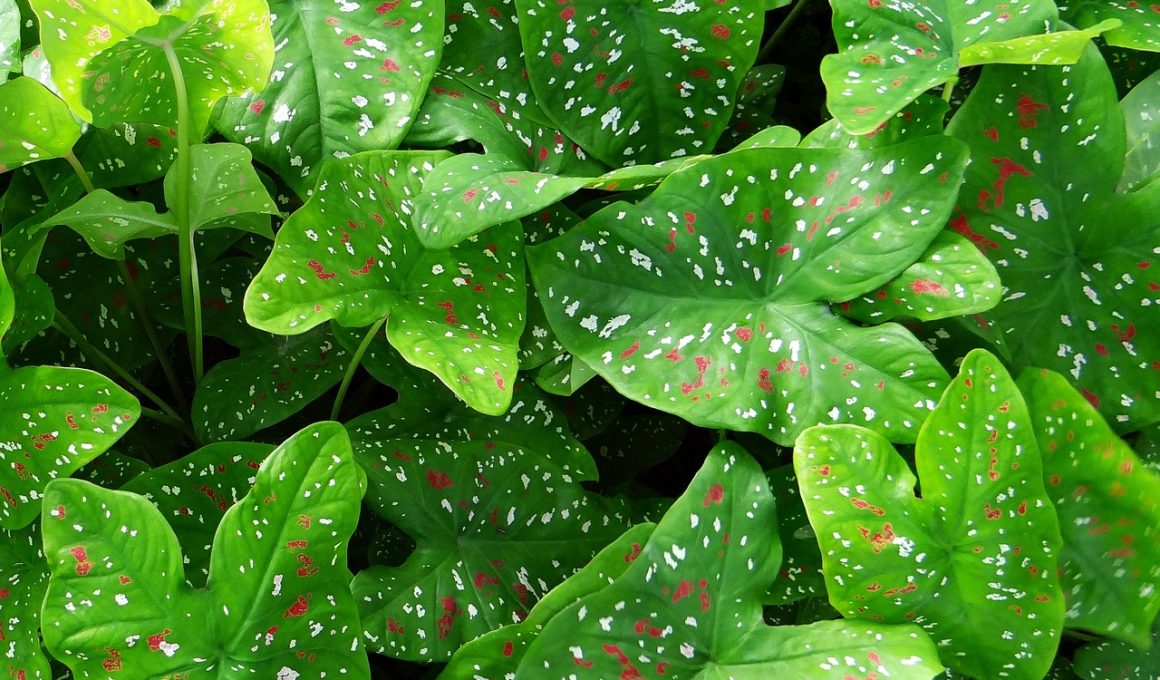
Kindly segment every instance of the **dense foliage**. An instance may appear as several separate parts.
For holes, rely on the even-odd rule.
[[[1160,476],[1160,5],[1118,0],[629,0],[382,1],[241,0],[0,0],[0,678],[572,678],[1067,679],[1160,678]]]

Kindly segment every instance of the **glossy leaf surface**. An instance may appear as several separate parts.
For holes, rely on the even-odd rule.
[[[993,670],[1003,668],[1011,678],[1041,679],[1053,660],[1064,619],[1064,597],[1055,573],[1061,547],[1059,524],[1044,486],[1042,469],[1028,411],[1014,382],[993,355],[975,350],[964,359],[961,370],[921,429],[916,447],[915,464],[922,489],[921,500],[914,496],[916,480],[903,458],[880,435],[853,426],[813,427],[801,435],[795,448],[794,463],[808,516],[819,541],[829,600],[844,615],[889,622],[918,622],[939,644],[943,662],[954,671],[978,677],[996,677]]]
[[[20,28],[21,19],[20,9],[14,0],[0,0],[0,82],[6,81],[10,73],[19,69],[20,61],[21,33]]]
[[[19,77],[12,80],[0,83],[0,173],[6,172],[22,165],[40,160],[61,157],[69,153],[81,135],[81,129],[63,102],[37,81],[27,77]]]

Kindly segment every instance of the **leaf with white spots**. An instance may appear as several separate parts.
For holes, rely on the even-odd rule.
[[[147,183],[164,175],[176,157],[176,130],[171,126],[144,124],[121,123],[108,128],[89,127],[74,148],[75,155],[89,174],[95,187],[107,189]]]
[[[960,50],[957,62],[961,68],[986,64],[1042,64],[1049,65],[1070,64],[1078,61],[1091,41],[1107,31],[1118,28],[1122,23],[1117,19],[1108,19],[1081,30],[1067,30],[1035,35],[1031,35],[995,42],[975,43]]]
[[[48,490],[44,520],[44,549],[52,572],[43,612],[45,642],[52,655],[67,664],[76,678],[102,677],[120,669],[139,677],[158,677],[177,673],[294,678],[303,675],[369,679],[368,661],[361,647],[357,610],[348,589],[347,544],[356,526],[365,479],[353,459],[348,438],[337,423],[319,423],[296,434],[274,451],[257,472],[253,488],[224,514],[214,538],[207,589],[195,589],[185,585],[181,546],[160,512],[146,498],[127,492],[105,490],[80,480],[56,480]]]
[[[984,0],[968,3],[951,0],[929,0],[921,3],[902,0],[831,0],[834,8],[833,29],[841,53],[825,57],[820,71],[827,88],[827,104],[831,113],[852,134],[864,134],[872,131],[924,92],[956,76],[964,50],[979,51],[985,45],[1042,33],[1056,21],[1057,13],[1054,3],[1044,0]],[[1038,63],[1065,64],[1068,57],[1046,49],[1038,58]]]
[[[524,327],[525,271],[521,226],[517,223],[500,225],[449,250],[427,250],[420,244],[412,223],[413,201],[427,172],[448,154],[428,152],[371,152],[329,163],[312,197],[286,221],[278,233],[273,252],[246,292],[244,307],[248,322],[264,331],[297,335],[330,319],[349,327],[368,326],[387,316],[386,336],[408,362],[429,370],[472,407],[489,414],[503,413],[508,408],[518,366],[518,343]]]
[[[192,182],[188,188],[191,226],[194,231],[226,227],[234,227],[272,238],[267,220],[239,220],[240,216],[275,215],[279,212],[254,168],[250,151],[244,146],[227,143],[193,145],[189,150]],[[182,190],[179,174],[175,167],[166,175],[164,185],[167,205],[177,204],[177,193]]]
[[[944,121],[950,105],[940,97],[922,94],[871,132],[860,135],[851,134],[835,119],[830,119],[811,131],[805,138],[802,145],[811,148],[834,148],[867,149],[877,148],[920,137],[943,134]]]
[[[149,464],[139,459],[115,450],[108,450],[75,473],[74,477],[85,480],[106,488],[120,488],[133,479],[150,470]]]
[[[0,81],[0,173],[40,160],[62,157],[69,153],[81,135],[81,129],[65,104],[45,87],[33,79],[23,76],[6,82]]]
[[[994,262],[1004,285],[1002,301],[987,313],[1007,342],[1015,369],[1039,365],[1067,376],[1118,431],[1130,431],[1160,419],[1160,293],[1160,184],[1152,183],[1127,195],[1114,193],[1126,155],[1124,124],[1109,71],[1094,46],[1077,65],[1060,67],[986,66],[978,83],[947,130],[970,145],[973,158],[950,229],[970,238]]]
[[[322,0],[271,0],[270,7],[275,48],[274,65],[268,83],[243,96],[228,99],[216,113],[212,125],[229,140],[247,145],[262,163],[274,169],[304,198],[313,189],[324,160],[359,152],[397,148],[415,117],[441,56],[444,25],[444,4],[430,0],[346,2],[338,5]]]
[[[1160,71],[1157,71],[1134,87],[1130,93],[1123,98],[1121,105],[1125,115],[1128,149],[1125,161],[1125,168],[1118,187],[1121,192],[1132,191],[1160,178]]]
[[[1143,646],[1150,644],[1150,627],[1160,609],[1160,479],[1112,431],[1092,406],[1057,373],[1032,369],[1020,376],[1018,383],[1028,405],[1042,457],[1046,488],[1058,515],[1064,543],[1060,559],[1062,585],[1067,603],[1066,624]]]
[[[201,278],[201,303],[204,335],[220,338],[234,347],[243,349],[257,346],[270,347],[279,344],[268,334],[258,330],[246,323],[242,307],[245,291],[263,262],[254,258],[232,256],[218,260],[207,266],[198,267]],[[176,276],[157,280],[146,298],[154,317],[158,322],[174,329],[184,329],[181,303],[180,282]]]
[[[6,81],[10,73],[20,70],[20,63],[21,33],[20,29],[21,19],[19,7],[14,0],[0,0],[0,82]]]
[[[1149,643],[1146,647],[1139,647],[1115,640],[1104,640],[1090,643],[1076,650],[1074,657],[1074,673],[1084,680],[1154,680],[1160,676],[1160,645],[1157,638],[1160,638],[1158,627],[1154,627]]]
[[[53,677],[48,659],[41,647],[40,634],[40,608],[48,582],[48,573],[41,547],[41,533],[37,522],[25,528],[11,531],[0,529],[0,641],[4,642],[4,659],[2,663],[10,678],[24,680],[48,680]]]
[[[943,137],[931,137],[872,151],[761,149],[733,152],[674,173],[640,204],[611,204],[556,240],[528,249],[531,270],[551,324],[564,346],[628,397],[703,426],[759,432],[782,444],[790,444],[801,430],[817,422],[862,422],[898,440],[913,440],[917,427],[948,378],[939,364],[899,325],[860,328],[831,313],[828,304],[872,291],[898,275],[921,255],[945,224],[966,161],[964,149]]]
[[[569,352],[564,352],[540,367],[535,373],[535,382],[542,389],[549,393],[560,396],[570,396],[597,376],[597,372],[585,362],[576,358]]]
[[[209,575],[211,549],[216,531],[227,510],[243,498],[255,482],[255,476],[262,463],[274,449],[274,445],[239,442],[220,442],[205,446],[171,463],[145,472],[126,483],[121,489],[141,495],[150,500],[177,534],[182,548],[185,578],[192,587],[204,587]]]
[[[396,437],[376,435],[364,426],[355,431],[356,457],[367,473],[370,486],[368,503],[378,513],[414,538],[417,549],[400,567],[373,567],[358,574],[352,585],[371,650],[398,658],[425,661],[446,660],[460,645],[499,626],[519,622],[539,598],[584,564],[629,527],[628,506],[623,500],[613,501],[584,489],[580,482],[593,480],[595,467],[586,452],[578,466],[570,452],[534,444],[511,443],[512,435],[458,439],[400,432]]]
[[[540,105],[568,136],[610,167],[661,161],[674,157],[711,152],[729,122],[740,83],[755,60],[764,23],[764,3],[760,0],[722,0],[711,3],[666,0],[626,3],[607,3],[596,0],[516,0],[529,80]]]
[[[843,315],[864,323],[879,323],[900,318],[926,321],[982,312],[992,308],[999,302],[1001,286],[998,274],[988,258],[965,237],[957,233],[942,231],[918,260],[897,277],[876,291],[837,305]]]
[[[970,353],[919,434],[914,457],[923,497],[914,498],[915,477],[905,461],[881,435],[854,426],[814,427],[803,433],[795,445],[794,464],[806,509],[819,542],[830,602],[845,616],[897,623],[909,621],[919,624],[938,642],[943,662],[956,672],[979,677],[999,677],[994,670],[1003,669],[1005,677],[1039,680],[1052,663],[1064,621],[1064,598],[1056,572],[1061,545],[1059,524],[1044,485],[1042,466],[1027,408],[1013,380],[994,356],[980,350]]]
[[[739,87],[732,117],[728,126],[718,141],[717,150],[722,151],[734,148],[737,143],[744,140],[756,132],[776,124],[772,115],[777,98],[785,82],[786,70],[784,66],[773,64],[761,64],[754,67],[747,72]]]
[[[99,189],[88,194],[75,204],[45,220],[35,229],[46,229],[58,225],[67,226],[80,235],[94,252],[104,258],[120,260],[125,259],[124,242],[135,239],[149,239],[159,236],[177,233],[177,225],[170,213],[159,214],[153,204],[146,201],[129,202],[104,189]]]
[[[336,343],[328,328],[320,327],[296,336],[271,336],[267,342],[243,348],[240,356],[219,362],[199,381],[193,396],[192,422],[199,441],[206,442],[243,439],[261,430],[290,418],[340,382],[350,360],[348,352]]]
[[[642,547],[655,528],[653,523],[635,525],[603,549],[582,569],[548,592],[532,609],[523,621],[503,626],[461,646],[439,676],[439,680],[477,680],[481,677],[498,679],[514,673],[528,648],[546,624],[560,612],[581,598],[604,588],[628,569],[639,555]]]
[[[1160,53],[1160,4],[1145,0],[1060,0],[1060,13],[1069,22],[1084,28],[1109,20],[1115,20],[1122,22],[1122,26],[1105,34],[1104,39],[1111,45]]]
[[[762,620],[761,596],[777,570],[782,550],[771,528],[776,525],[774,502],[761,468],[742,448],[727,442],[715,447],[683,495],[671,506],[625,572],[606,587],[584,597],[552,617],[519,666],[519,677],[562,678],[726,677],[744,680],[778,677],[838,680],[854,674],[903,679],[929,678],[941,669],[933,643],[916,627],[837,621],[804,626],[769,627]]]

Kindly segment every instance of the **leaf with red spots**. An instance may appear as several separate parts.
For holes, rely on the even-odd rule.
[[[760,64],[750,69],[742,80],[738,90],[734,110],[729,124],[718,141],[717,151],[725,151],[736,147],[739,142],[764,129],[776,125],[773,113],[777,98],[785,82],[786,67],[775,64]],[[696,73],[703,78],[708,77],[708,71]]]
[[[337,423],[318,423],[294,435],[275,450],[256,473],[253,488],[224,514],[213,540],[207,588],[194,589],[185,584],[181,545],[159,510],[144,498],[130,492],[105,490],[80,480],[57,480],[48,488],[43,518],[44,548],[51,574],[43,611],[45,646],[78,677],[105,676],[119,668],[145,678],[181,673],[297,677],[311,674],[369,679],[368,659],[362,651],[347,562],[347,545],[356,525],[366,479],[353,460],[348,437]]]
[[[325,160],[353,153],[398,147],[414,119],[440,58],[444,20],[443,3],[429,0],[347,2],[339,5],[321,0],[270,0],[276,65],[264,87],[256,86],[251,93],[229,99],[215,112],[214,127],[229,140],[248,145],[260,162],[276,170],[301,197],[307,196],[314,187]]]
[[[41,535],[39,524],[34,522],[26,528],[12,531],[0,529],[0,635],[5,653],[2,663],[10,678],[22,677],[26,680],[48,680],[53,677],[48,659],[42,649],[40,637],[40,610],[49,577],[41,547]]]
[[[1062,376],[1048,371],[1030,369],[1017,382],[1027,402],[1042,457],[1046,489],[1058,513],[1064,544],[1060,559],[1062,584],[1067,603],[1066,624],[1142,646],[1149,645],[1151,624],[1160,610],[1160,479],[1112,431],[1096,411]]]
[[[85,480],[106,488],[121,488],[130,481],[150,470],[150,465],[141,459],[113,450],[108,450],[75,473],[74,477]]]
[[[368,474],[370,507],[416,540],[416,551],[399,567],[374,566],[357,574],[353,586],[370,649],[397,658],[426,661],[445,660],[462,644],[502,625],[519,622],[541,596],[583,565],[630,526],[627,503],[586,491],[580,483],[594,479],[595,466],[587,452],[577,453],[545,443],[544,433],[535,438],[495,423],[494,436],[433,436],[429,430],[387,432],[373,416],[352,425],[357,458]],[[521,403],[521,412],[529,411],[530,404]]]
[[[627,570],[606,587],[587,595],[554,616],[528,650],[519,667],[519,677],[641,678],[717,676],[750,679],[778,677],[836,679],[851,677],[929,678],[941,670],[934,644],[914,625],[887,626],[857,621],[829,621],[806,626],[767,627],[762,620],[761,595],[778,570],[782,550],[771,527],[776,525],[774,501],[758,463],[735,443],[717,445],[683,495],[670,507]]]
[[[1125,157],[1124,118],[1117,105],[1114,84],[1098,51],[1093,47],[1077,65],[1061,67],[986,67],[976,87],[950,124],[948,132],[970,144],[973,158],[950,228],[970,237],[997,267],[1004,286],[1002,301],[987,313],[1008,343],[1014,368],[1037,366],[1054,370],[1071,380],[1118,432],[1127,432],[1160,420],[1160,307],[1160,184],[1152,183],[1126,195],[1115,192]]]
[[[19,77],[9,81],[0,81],[0,175],[28,163],[66,156],[81,136],[81,129],[65,104],[43,85],[30,77]]]
[[[1108,44],[1138,50],[1160,52],[1160,4],[1152,0],[1068,0],[1060,3],[1060,13],[1068,22],[1083,28],[1111,20],[1121,22],[1122,26],[1106,33],[1104,38]]]
[[[1046,673],[1055,654],[1064,620],[1064,597],[1056,572],[1061,546],[1059,524],[1044,486],[1042,467],[1027,408],[1013,380],[995,357],[978,349],[964,359],[960,372],[920,430],[914,457],[923,497],[914,498],[915,474],[882,436],[855,426],[813,427],[802,434],[795,447],[794,464],[806,509],[819,542],[830,602],[845,616],[897,623],[911,621],[920,624],[938,643],[943,662],[957,673],[988,678],[1000,667],[1012,678],[1039,679]]]
[[[730,119],[740,83],[755,60],[763,26],[764,4],[761,0],[731,0],[727,2],[674,4],[669,0],[611,4],[594,0],[516,0],[529,80],[540,106],[568,135],[605,164],[615,167],[711,152]]]
[[[507,410],[517,370],[518,342],[523,330],[526,291],[522,233],[518,223],[499,225],[485,235],[448,250],[427,250],[420,244],[412,224],[413,202],[425,175],[448,154],[429,152],[371,152],[332,162],[324,172],[315,193],[280,229],[273,251],[246,292],[244,307],[248,322],[265,331],[296,335],[330,319],[349,327],[368,326],[387,316],[386,336],[408,362],[427,369],[474,408],[493,415]]]
[[[623,573],[632,565],[654,529],[656,524],[647,523],[635,525],[603,549],[583,568],[552,589],[538,601],[523,621],[498,628],[461,646],[439,676],[440,680],[476,680],[481,677],[498,679],[515,672],[528,647],[536,638],[541,630],[560,612],[581,598],[604,588]]]
[[[944,369],[899,325],[860,328],[831,313],[828,304],[870,292],[900,274],[921,255],[945,224],[966,160],[963,148],[942,137],[929,137],[882,149],[863,151],[763,148],[733,152],[675,172],[641,203],[609,205],[560,238],[529,249],[531,271],[551,325],[565,347],[628,397],[703,426],[759,432],[784,445],[814,422],[864,422],[898,440],[910,440],[947,379]]]

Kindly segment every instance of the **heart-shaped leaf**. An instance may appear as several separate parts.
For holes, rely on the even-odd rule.
[[[994,356],[980,350],[970,353],[918,436],[915,460],[923,498],[914,498],[915,475],[884,438],[860,427],[812,427],[801,435],[795,447],[794,464],[806,509],[820,545],[829,601],[844,615],[890,622],[912,621],[921,625],[939,644],[943,662],[957,672],[976,677],[995,677],[998,668],[1011,678],[1041,679],[1053,661],[1064,619],[1063,593],[1055,573],[1061,545],[1059,524],[1044,486],[1042,467],[1026,406],[1013,380]]]
[[[529,262],[549,320],[564,345],[628,397],[701,425],[759,432],[785,445],[803,429],[816,422],[863,422],[897,439],[913,440],[918,425],[947,379],[944,371],[903,328],[891,324],[863,329],[833,315],[826,303],[869,292],[894,277],[918,258],[945,223],[965,161],[964,149],[939,137],[864,152],[792,149],[759,149],[734,152],[673,174],[637,206],[620,203],[605,208],[562,237],[529,250]]]
[[[1081,27],[1086,27],[1110,20],[1122,22],[1122,26],[1107,33],[1104,37],[1108,44],[1139,50],[1147,50],[1153,52],[1160,52],[1160,5],[1136,0],[1067,0],[1059,2],[1061,15],[1071,23]]]
[[[244,96],[228,99],[215,114],[214,126],[231,141],[246,144],[262,163],[274,169],[304,198],[313,188],[324,160],[357,152],[396,148],[410,127],[440,59],[444,26],[443,3],[426,0],[407,2],[350,2],[338,7],[322,0],[274,0],[270,1],[276,65],[267,84]]]
[[[0,81],[0,173],[6,172],[22,165],[40,160],[63,157],[68,154],[81,135],[81,129],[65,104],[36,80],[23,76],[6,82]]]
[[[280,228],[273,252],[245,294],[244,308],[250,324],[274,333],[301,333],[329,319],[348,327],[367,326],[387,316],[387,337],[408,361],[434,373],[473,408],[493,415],[507,410],[518,365],[516,354],[524,323],[525,292],[522,234],[518,223],[496,226],[485,236],[448,250],[430,251],[420,245],[411,221],[414,199],[426,174],[448,154],[420,152],[363,153],[329,164],[313,196]]]
[[[48,659],[42,650],[40,638],[40,608],[48,582],[48,573],[41,547],[41,534],[38,522],[25,528],[12,531],[0,529],[0,640],[4,641],[5,657],[3,663],[8,677],[29,680],[48,680],[53,677]]]
[[[710,152],[730,119],[738,87],[756,57],[766,8],[761,0],[734,0],[718,3],[672,3],[667,0],[610,4],[593,0],[567,0],[563,3],[544,0],[516,0],[529,80],[540,105],[568,136],[610,167],[656,162],[674,157]]]
[[[1157,71],[1134,87],[1120,103],[1125,115],[1128,150],[1125,161],[1124,173],[1119,182],[1118,191],[1125,192],[1139,188],[1160,177],[1160,71]]]
[[[832,0],[834,34],[841,53],[827,56],[822,62],[821,73],[827,88],[827,105],[831,113],[852,134],[864,134],[873,130],[927,90],[945,82],[957,74],[964,49],[1041,33],[1056,20],[1057,10],[1053,3],[1040,0],[985,0],[968,4],[949,0],[931,0],[921,3],[892,0]],[[1057,63],[1049,50],[1041,56],[1043,63]]]
[[[610,585],[584,597],[553,617],[530,647],[519,669],[519,677],[645,677],[730,677],[745,680],[776,677],[843,678],[853,674],[925,679],[941,670],[933,643],[915,626],[882,626],[860,622],[828,622],[802,627],[769,627],[763,623],[760,596],[777,571],[781,550],[771,529],[776,523],[773,500],[760,467],[741,447],[725,442],[714,449],[684,494],[670,508],[626,571]]]
[[[59,225],[67,226],[79,234],[96,254],[108,259],[125,260],[124,243],[130,240],[177,233],[177,225],[169,213],[159,214],[153,204],[144,201],[136,202],[127,201],[102,188],[88,194],[75,204],[44,221],[37,229],[44,229]]]
[[[1071,627],[1081,628],[1143,646],[1150,644],[1150,627],[1160,609],[1160,477],[1145,468],[1144,463],[1112,431],[1091,405],[1057,373],[1029,369],[1018,379],[1019,386],[1027,402],[1043,460],[1046,489],[1058,515],[1064,543],[1060,559],[1062,585],[1067,601],[1066,624]]]
[[[211,549],[216,531],[227,510],[242,499],[254,484],[256,473],[275,446],[260,443],[220,442],[205,446],[171,463],[148,471],[132,479],[120,488],[143,496],[152,502],[177,534],[181,543],[186,581],[193,587],[204,587],[209,576]]]
[[[1077,65],[1062,67],[986,67],[976,87],[950,124],[948,132],[970,144],[973,158],[961,195],[960,210],[948,226],[973,240],[998,268],[1004,287],[1002,301],[988,313],[1008,342],[1015,367],[1041,366],[1068,376],[1118,431],[1129,431],[1160,419],[1160,354],[1160,334],[1149,331],[1160,327],[1160,211],[1160,184],[1151,184],[1128,195],[1114,194],[1125,154],[1124,124],[1110,75],[1094,46]]]
[[[44,525],[44,548],[52,572],[43,610],[45,645],[79,677],[104,675],[121,667],[150,678],[180,672],[296,677],[307,674],[369,679],[367,659],[361,651],[355,607],[348,590],[347,543],[355,527],[365,482],[352,457],[347,435],[337,423],[319,423],[299,432],[278,448],[262,466],[249,493],[225,513],[214,539],[207,589],[195,590],[184,584],[181,547],[159,511],[145,499],[132,493],[105,490],[80,480],[58,480],[48,489]]]

